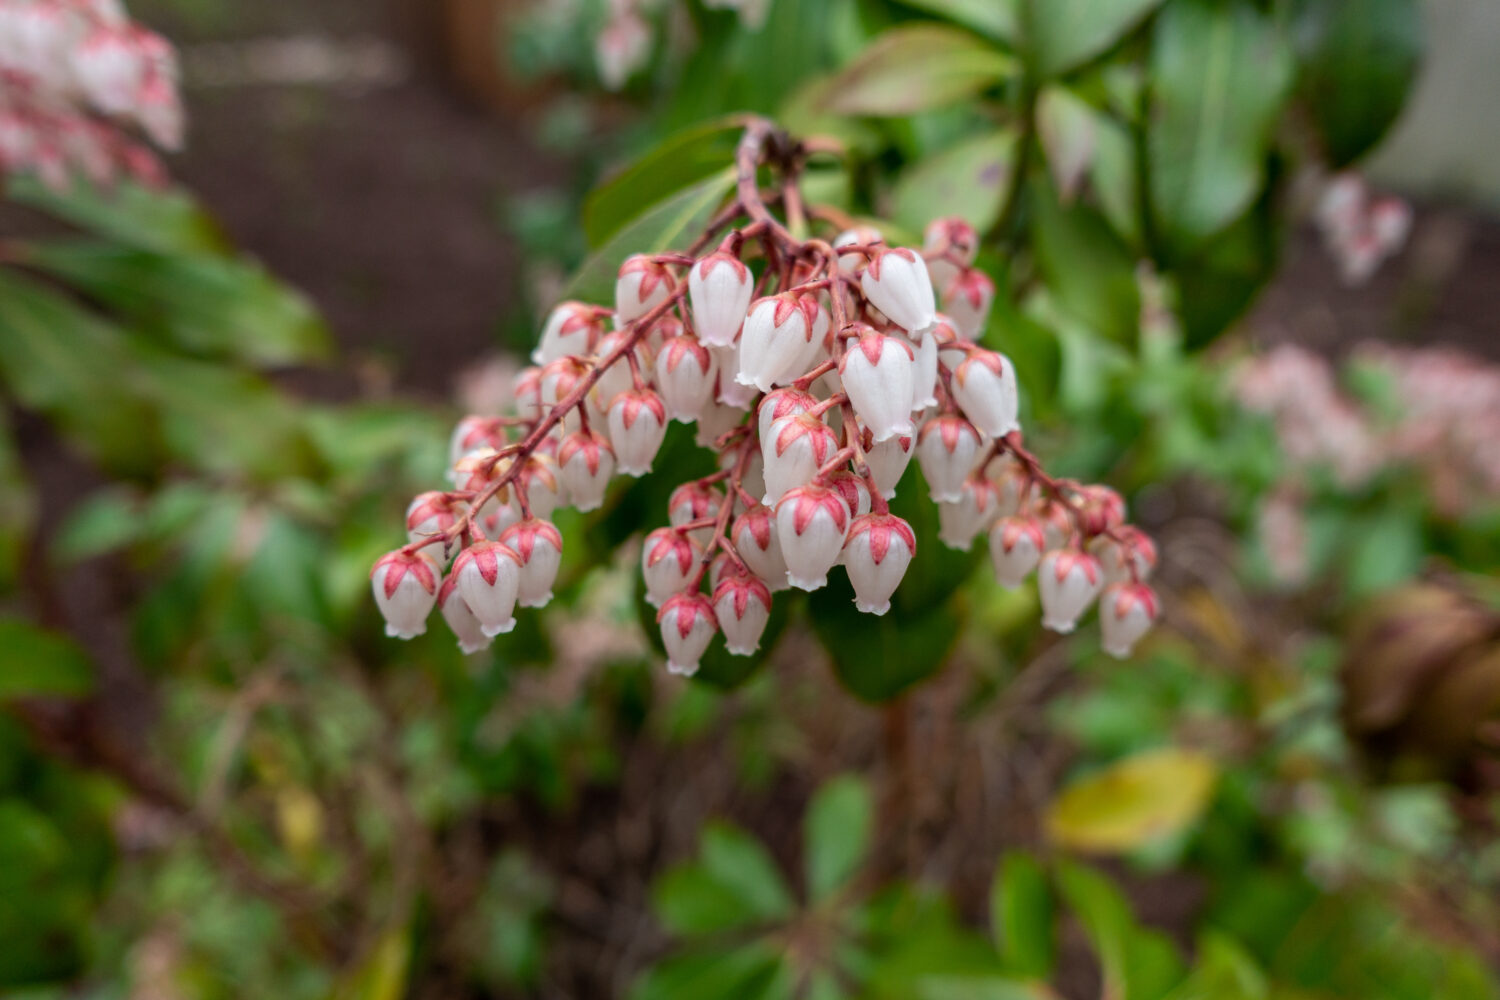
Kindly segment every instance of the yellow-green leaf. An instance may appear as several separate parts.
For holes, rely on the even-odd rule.
[[[1199,817],[1209,801],[1217,776],[1216,766],[1208,756],[1192,751],[1170,748],[1137,754],[1069,786],[1053,804],[1047,818],[1049,837],[1059,845],[1077,850],[1106,853],[1131,851],[1159,838],[1182,831]]]

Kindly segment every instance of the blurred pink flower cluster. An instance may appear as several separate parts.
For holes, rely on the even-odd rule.
[[[601,81],[607,90],[619,91],[633,75],[647,64],[651,54],[654,37],[648,16],[669,4],[672,0],[608,0],[608,21],[595,39],[595,63]],[[737,11],[742,24],[751,31],[760,29],[768,15],[771,0],[703,0],[704,7]]]
[[[1338,264],[1343,281],[1350,286],[1362,285],[1371,279],[1382,263],[1399,252],[1409,236],[1412,224],[1411,206],[1399,198],[1388,196],[1375,197],[1363,177],[1354,173],[1343,173],[1334,177],[1324,189],[1316,209],[1315,220],[1328,250]]]
[[[65,187],[76,173],[107,185],[123,171],[145,182],[159,182],[164,171],[151,149],[135,137],[141,135],[166,150],[180,147],[184,126],[175,51],[164,38],[131,21],[119,0],[0,0],[0,172],[35,172],[49,187]]]

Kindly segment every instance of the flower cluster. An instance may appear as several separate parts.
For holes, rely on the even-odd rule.
[[[608,20],[595,38],[595,62],[601,83],[610,91],[619,91],[635,73],[645,67],[650,59],[653,42],[653,30],[647,16],[664,5],[664,0],[608,0]],[[702,0],[705,7],[737,11],[741,24],[750,30],[759,30],[768,15],[771,0]]]
[[[130,134],[136,129],[162,148],[175,149],[180,145],[184,126],[175,52],[163,38],[130,21],[119,0],[0,0],[0,173],[34,172],[49,186],[64,188],[76,172],[99,184],[108,184],[122,171],[147,182],[160,182],[163,172],[153,152]]]
[[[1334,177],[1324,189],[1315,211],[1315,220],[1328,251],[1338,264],[1343,281],[1350,286],[1362,285],[1369,281],[1384,261],[1398,253],[1407,240],[1412,224],[1412,211],[1407,203],[1396,197],[1372,197],[1365,180],[1357,174],[1345,173]]]
[[[915,532],[889,505],[915,457],[939,508],[940,540],[962,550],[984,535],[1001,583],[1014,588],[1036,571],[1046,627],[1064,633],[1100,597],[1104,647],[1124,657],[1156,618],[1156,598],[1144,582],[1157,558],[1151,540],[1125,522],[1124,502],[1114,490],[1051,478],[1021,442],[1016,374],[1009,359],[976,343],[995,292],[990,279],[972,266],[978,238],[967,222],[944,218],[928,228],[924,250],[887,246],[871,227],[848,226],[831,241],[798,239],[769,212],[756,185],[756,165],[775,135],[752,126],[741,149],[739,194],[689,252],[632,256],[619,269],[613,309],[573,301],[555,307],[528,367],[515,379],[516,414],[468,417],[457,427],[450,447],[455,490],[421,494],[408,509],[409,544],[376,562],[373,589],[393,636],[416,636],[436,603],[467,651],[514,626],[514,605],[539,606],[549,600],[564,543],[548,517],[563,502],[586,512],[603,505],[611,476],[647,474],[672,420],[696,425],[698,443],[718,454],[718,472],[677,486],[669,500],[666,525],[648,534],[642,549],[642,572],[674,673],[691,674],[719,631],[732,654],[755,652],[777,591],[820,589],[842,565],[861,611],[884,615],[917,549]],[[790,185],[781,200],[799,212],[800,197]],[[811,210],[831,226],[838,213]]]

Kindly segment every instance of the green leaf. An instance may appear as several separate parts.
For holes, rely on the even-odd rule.
[[[1016,38],[1018,22],[1017,0],[898,0],[909,7],[926,11],[940,17],[966,26],[1000,41],[1012,41]]]
[[[902,613],[895,609],[881,617],[858,613],[853,607],[847,583],[841,579],[811,595],[810,608],[815,631],[832,660],[838,679],[852,694],[870,703],[892,700],[912,686],[935,675],[945,663],[961,629],[958,613],[944,604],[922,612]]]
[[[6,194],[16,201],[54,215],[92,233],[129,245],[169,253],[226,253],[231,245],[219,226],[183,188],[157,190],[126,182],[107,189],[80,183],[58,192],[25,175],[8,178]]]
[[[758,840],[743,831],[723,823],[711,823],[704,830],[701,848],[701,860],[704,871],[734,893],[740,906],[750,916],[766,921],[776,921],[788,917],[794,910],[792,895],[774,861]]]
[[[754,1000],[780,976],[783,967],[782,958],[763,943],[755,942],[741,948],[698,954],[673,955],[651,969],[634,985],[629,994],[630,1000]]]
[[[570,280],[561,297],[599,303],[613,301],[614,285],[620,264],[631,254],[661,252],[671,249],[683,249],[693,236],[706,225],[735,185],[735,170],[731,167],[720,171],[656,204],[623,228],[606,244],[588,258]]]
[[[1267,978],[1254,959],[1243,947],[1227,936],[1209,931],[1198,941],[1196,965],[1188,978],[1169,994],[1170,1000],[1265,1000],[1271,995]]]
[[[0,412],[0,591],[8,588],[20,573],[22,564],[36,521],[36,499],[28,479],[5,413]]]
[[[1132,247],[1139,247],[1142,240],[1142,208],[1135,140],[1131,132],[1108,116],[1100,115],[1095,118],[1095,147],[1090,179],[1100,210],[1118,235]]]
[[[881,116],[901,116],[948,105],[976,96],[1004,81],[1014,70],[1014,61],[985,40],[965,31],[938,25],[922,24],[899,27],[885,32],[839,73],[827,92],[827,109],[846,114]]]
[[[22,697],[81,697],[91,692],[94,685],[94,670],[90,657],[70,639],[22,621],[0,619],[0,700]]]
[[[1040,91],[1036,104],[1036,129],[1054,185],[1064,205],[1072,202],[1096,155],[1099,115],[1091,105],[1066,87],[1049,84]]]
[[[1424,34],[1419,6],[1415,0],[1367,0],[1359,4],[1313,0],[1297,0],[1292,19],[1294,40],[1300,59],[1299,92],[1311,118],[1321,134],[1330,164],[1337,169],[1354,162],[1377,145],[1398,117],[1406,101],[1420,65]]]
[[[352,968],[334,990],[334,1000],[398,1000],[405,995],[411,961],[412,944],[410,930],[404,926],[390,929],[378,939],[370,953]]]
[[[142,505],[137,494],[125,488],[108,488],[91,494],[69,512],[53,541],[51,555],[62,565],[97,557],[116,550],[137,540],[149,528],[142,517]]]
[[[990,917],[996,944],[1008,971],[1024,976],[1045,979],[1051,975],[1055,959],[1055,905],[1045,870],[1032,854],[1012,850],[1002,857],[992,885],[990,899]]]
[[[1058,76],[1080,66],[1114,46],[1161,4],[1162,0],[1021,0],[1024,39],[1022,48],[1034,73],[1043,78]]]
[[[1184,330],[1186,347],[1199,348],[1211,342],[1228,329],[1247,309],[1276,272],[1280,257],[1282,225],[1269,192],[1243,216],[1213,238],[1189,258],[1177,262],[1175,269],[1179,296],[1179,312]]]
[[[964,218],[982,232],[990,228],[1001,213],[1008,190],[1016,152],[1016,131],[1007,127],[961,141],[934,155],[919,160],[902,174],[892,193],[892,218],[909,229],[919,232],[934,218],[951,215]]]
[[[1057,882],[1059,890],[1082,927],[1099,960],[1103,981],[1102,996],[1132,1000],[1158,1000],[1182,977],[1182,962],[1171,942],[1163,935],[1139,927],[1124,896],[1117,887],[1101,874],[1084,866],[1062,861],[1057,868]]]
[[[1129,757],[1069,786],[1052,805],[1048,814],[1048,834],[1057,843],[1077,851],[1122,852],[1137,849],[1152,841],[1177,833],[1196,821],[1208,804],[1217,776],[1217,767],[1206,754],[1167,747]]]
[[[1045,984],[997,976],[968,976],[944,975],[924,977],[917,982],[914,997],[918,1000],[1055,1000],[1056,996]]]
[[[1169,250],[1181,255],[1224,228],[1251,205],[1263,185],[1272,131],[1289,92],[1293,70],[1292,55],[1272,21],[1249,0],[1174,0],[1155,22],[1151,60],[1154,98],[1148,141],[1151,195],[1156,228]]]
[[[754,916],[743,908],[735,891],[707,874],[700,865],[692,864],[670,870],[655,883],[652,894],[654,913],[665,929],[679,936],[696,936],[743,928],[757,922]]]
[[[600,246],[648,207],[657,203],[687,186],[699,182],[733,164],[736,145],[745,125],[737,118],[727,118],[703,124],[668,137],[646,154],[595,188],[584,202],[582,217],[585,233],[591,246]]]
[[[821,787],[810,803],[805,820],[805,849],[808,898],[815,904],[844,887],[866,859],[870,845],[873,812],[870,791],[866,783],[856,777],[847,775],[832,779]]]
[[[1119,343],[1134,345],[1138,333],[1140,304],[1135,258],[1098,212],[1081,202],[1065,207],[1058,200],[1050,184],[1039,180],[1029,187],[1033,196],[1032,233],[1038,267],[1058,306],[1093,331]]]

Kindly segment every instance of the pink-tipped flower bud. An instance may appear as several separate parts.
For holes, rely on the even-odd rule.
[[[954,372],[952,382],[955,401],[968,419],[983,433],[991,437],[1000,437],[1018,428],[1019,395],[1013,366],[1004,356],[996,352],[974,348]]]
[[[1000,454],[988,464],[984,471],[985,477],[995,484],[999,498],[1001,512],[1004,516],[1018,514],[1027,504],[1033,489],[1033,484],[1030,476],[1022,466],[1008,455]]]
[[[374,565],[371,574],[372,588],[377,605],[386,622],[386,635],[409,640],[426,632],[426,618],[436,603],[441,574],[435,561],[424,552],[411,553],[398,550],[383,555]]]
[[[547,318],[539,345],[531,354],[533,364],[541,366],[568,356],[582,357],[592,354],[597,339],[604,334],[605,326],[604,321],[605,311],[598,307],[571,300],[556,306]]]
[[[532,517],[509,527],[499,537],[500,543],[510,548],[517,557],[519,565],[518,602],[522,607],[541,608],[550,602],[553,596],[552,589],[560,567],[562,554],[562,536],[551,522]]]
[[[772,425],[783,418],[803,414],[817,405],[819,401],[813,394],[793,387],[783,387],[771,391],[762,398],[757,410],[759,437],[763,441],[770,436]]]
[[[842,383],[856,414],[864,426],[870,430],[876,443],[912,433],[911,406],[915,393],[916,363],[914,353],[906,343],[894,336],[882,336],[866,326],[854,342],[847,345],[839,366]]]
[[[449,460],[450,465],[466,454],[480,447],[501,448],[506,442],[503,426],[498,418],[488,418],[476,415],[470,415],[463,418],[456,426],[450,438]]]
[[[116,116],[124,115],[135,110],[147,67],[139,46],[135,43],[132,32],[122,28],[100,27],[89,34],[72,52],[72,68],[74,79],[88,100],[105,115]]]
[[[590,416],[607,413],[615,397],[633,386],[634,382],[632,369],[627,359],[633,356],[640,370],[650,372],[651,364],[643,345],[637,345],[609,367],[603,368],[588,395],[591,406]],[[632,335],[628,330],[618,330],[600,337],[596,347],[596,364],[629,341]]]
[[[608,412],[609,437],[621,474],[637,477],[648,473],[665,437],[667,418],[665,408],[659,396],[650,390],[637,390],[631,389],[617,395]]]
[[[977,427],[961,417],[949,414],[931,418],[922,426],[917,439],[917,458],[923,473],[928,482],[930,498],[938,503],[955,503],[962,498],[964,484],[980,458],[981,440]]]
[[[694,336],[683,334],[666,341],[657,357],[655,369],[657,387],[669,414],[679,422],[690,423],[698,420],[714,401],[718,365],[714,355]]]
[[[688,280],[689,295],[693,319],[698,337],[707,345],[723,347],[733,344],[744,322],[753,294],[753,276],[746,265],[728,252],[718,251],[699,260],[690,270]]]
[[[723,493],[711,485],[697,481],[692,481],[676,487],[671,494],[668,503],[669,523],[674,527],[681,527],[691,522],[716,517],[725,501]],[[713,527],[695,529],[691,532],[703,545],[713,537]]]
[[[1149,578],[1158,561],[1157,549],[1153,540],[1134,525],[1122,525],[1110,533],[1114,536],[1100,535],[1089,542],[1086,549],[1101,562],[1107,584],[1131,582],[1133,568],[1135,580],[1144,581]]]
[[[1158,616],[1157,597],[1150,587],[1137,583],[1117,583],[1105,588],[1100,600],[1100,621],[1103,649],[1110,655],[1120,659],[1129,657],[1135,645],[1150,629]]]
[[[738,369],[734,381],[743,386],[752,386],[762,392],[769,392],[774,385],[787,383],[805,373],[819,345],[814,338],[819,309],[815,298],[792,292],[784,292],[753,303],[746,319],[739,344]]]
[[[861,225],[841,232],[832,242],[832,247],[837,251],[854,246],[870,246],[883,243],[883,237],[879,230],[873,227]],[[840,271],[846,274],[855,275],[864,268],[866,261],[864,254],[856,252],[838,254],[838,264]]]
[[[946,288],[943,298],[944,311],[955,323],[959,332],[967,339],[976,340],[980,338],[987,326],[995,295],[995,285],[988,275],[978,269],[968,268],[960,273]]]
[[[594,510],[602,505],[615,465],[614,455],[607,439],[597,432],[590,430],[578,430],[564,437],[558,451],[559,477],[574,507],[583,513]]]
[[[787,567],[783,557],[774,514],[769,507],[759,504],[751,507],[734,522],[730,536],[735,549],[746,566],[774,592],[787,589]]]
[[[944,255],[953,257],[964,266],[972,265],[980,242],[975,226],[960,217],[950,216],[936,219],[929,223],[924,232],[924,253],[933,256]]]
[[[539,381],[539,397],[544,408],[553,406],[570,394],[589,373],[590,365],[580,357],[568,355],[548,362],[542,366]]]
[[[718,628],[718,624],[712,603],[706,596],[695,592],[682,592],[671,596],[661,608],[657,617],[668,656],[667,666],[670,673],[689,677],[697,672],[700,661]]]
[[[1042,525],[1046,542],[1045,549],[1050,551],[1064,547],[1074,536],[1075,528],[1068,505],[1054,498],[1045,498],[1032,503],[1030,513],[1034,514]]]
[[[873,443],[866,447],[866,460],[869,467],[874,487],[888,501],[896,496],[897,487],[905,472],[915,451],[915,435],[893,437],[883,442]]]
[[[843,555],[844,564],[855,593],[855,604],[859,611],[883,616],[890,608],[890,599],[902,580],[915,554],[916,540],[914,532],[906,521],[888,512],[856,517],[851,524]]]
[[[841,496],[850,510],[852,516],[858,517],[869,514],[872,508],[872,499],[868,484],[863,477],[848,469],[838,469],[824,478],[823,482]]]
[[[1103,586],[1103,572],[1097,560],[1074,546],[1047,552],[1043,557],[1038,570],[1039,589],[1043,613],[1043,627],[1064,634],[1072,632],[1078,619],[1099,594]]]
[[[651,532],[646,538],[642,552],[642,574],[647,590],[646,599],[652,606],[659,607],[673,594],[684,589],[692,577],[703,554],[702,547],[685,533],[672,528],[662,528]]]
[[[803,590],[813,591],[827,584],[827,572],[838,562],[849,526],[850,512],[839,494],[825,486],[810,484],[792,489],[783,496],[776,506],[776,524],[782,554],[788,568],[788,583]]]
[[[460,650],[467,655],[486,649],[492,643],[492,637],[485,635],[480,622],[458,591],[458,578],[450,575],[442,584],[438,597],[438,604],[443,618],[457,639]]]
[[[968,356],[968,347],[958,332],[956,323],[945,314],[939,313],[937,322],[930,332],[937,345],[937,356],[939,367],[953,372]]]
[[[939,538],[947,547],[968,552],[975,537],[984,532],[1002,515],[999,494],[992,482],[972,475],[963,484],[958,501],[939,503]]]
[[[452,528],[458,519],[452,498],[448,494],[438,491],[429,491],[418,495],[408,506],[406,513],[406,521],[408,541],[414,544],[426,541]],[[446,563],[452,556],[456,540],[441,545],[429,546],[443,551],[442,561]]]
[[[1126,515],[1125,501],[1118,492],[1109,487],[1095,484],[1081,488],[1076,503],[1079,527],[1087,538],[1092,538],[1124,524]]]
[[[778,420],[772,426],[770,435],[762,439],[761,444],[766,490],[763,500],[767,505],[773,505],[791,489],[809,483],[823,465],[830,461],[839,448],[837,435],[817,417],[804,413]]]
[[[538,420],[542,415],[543,405],[541,395],[541,371],[539,367],[531,366],[519,370],[512,384],[517,415],[528,420]]]
[[[924,260],[914,250],[900,248],[877,251],[861,276],[862,287],[870,303],[910,334],[917,335],[925,332],[936,323],[936,306],[933,286]]]
[[[636,254],[629,257],[622,263],[615,286],[616,322],[619,327],[623,327],[648,313],[651,309],[667,300],[672,288],[673,281],[670,274],[665,266],[645,255]]]
[[[724,635],[728,652],[734,655],[749,656],[756,652],[769,619],[771,608],[771,591],[757,576],[747,574],[732,566],[726,570],[724,578],[716,585],[713,595],[713,606],[719,626]]]
[[[915,362],[911,411],[916,413],[936,404],[939,375],[938,341],[932,330],[908,339],[908,344],[913,350]]]
[[[989,534],[989,550],[997,579],[1006,589],[1014,589],[1022,585],[1026,579],[1037,567],[1046,548],[1045,534],[1040,523],[1035,517],[1027,515],[1015,515],[1000,518],[991,526]]]
[[[495,541],[480,541],[470,546],[460,553],[454,564],[453,574],[458,580],[459,593],[480,623],[483,634],[490,637],[511,631],[515,624],[514,610],[519,592],[520,578],[519,557],[509,547]]]
[[[524,461],[518,476],[519,487],[524,490],[533,515],[542,519],[549,518],[562,503],[562,486],[558,476],[558,465],[554,458],[539,450]]]

